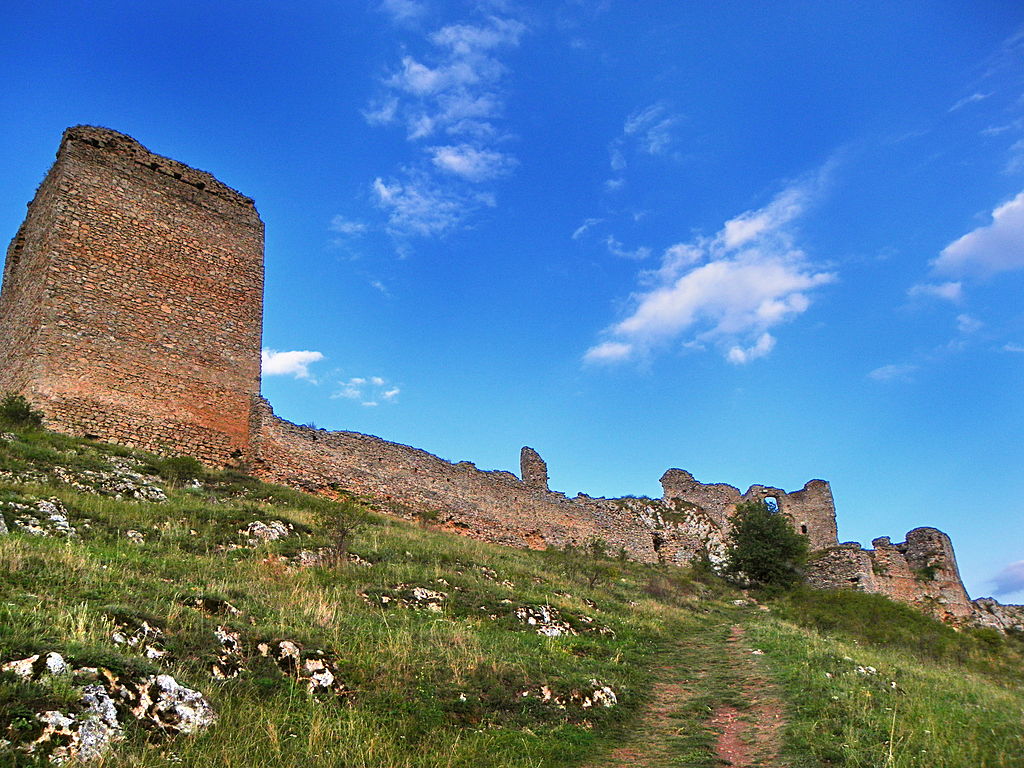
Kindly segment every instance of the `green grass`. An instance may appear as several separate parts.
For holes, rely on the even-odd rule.
[[[17,532],[0,538],[0,662],[54,649],[79,666],[104,666],[122,675],[166,672],[208,696],[219,716],[218,724],[196,738],[168,738],[132,725],[103,766],[275,768],[600,765],[619,743],[648,739],[668,766],[716,766],[708,719],[719,706],[746,707],[741,676],[722,648],[732,624],[747,627],[747,644],[759,646],[789,708],[782,766],[1014,766],[1011,755],[1022,755],[1020,652],[1018,641],[984,633],[957,633],[893,603],[798,592],[774,603],[772,613],[730,605],[739,593],[711,574],[620,561],[579,552],[530,552],[490,545],[367,512],[352,500],[336,502],[261,483],[236,472],[208,472],[193,486],[194,465],[38,431],[22,430],[15,441],[0,440],[0,502],[56,497],[66,505],[79,539],[36,538]],[[259,642],[286,639],[326,652],[338,669],[347,694],[312,696],[266,659],[250,658],[241,677],[223,681],[211,679],[218,625],[239,633],[250,654]],[[169,496],[165,503],[127,501],[76,489],[54,479],[53,468],[104,473],[127,459],[154,476]],[[0,674],[0,739],[30,728],[33,712],[67,706],[75,693],[57,684],[25,684]],[[116,627],[144,620],[162,630],[167,658],[156,662],[111,640]],[[338,518],[354,523],[345,546],[371,567],[344,561],[333,567],[295,567],[296,553],[334,545]],[[669,677],[684,685],[687,695],[670,714],[669,730],[653,728],[643,712],[656,682]],[[593,679],[614,688],[619,706],[562,709],[536,695],[545,685],[560,697],[591,689]],[[514,617],[515,608],[552,606],[578,635],[544,638]],[[239,530],[255,520],[289,523],[294,535],[251,548]],[[447,593],[439,613],[380,601],[381,596],[402,596],[415,586]],[[240,613],[213,613],[193,607],[198,597],[230,602]],[[0,751],[0,765],[30,764]],[[877,667],[879,676],[859,675],[857,664]],[[131,543],[128,530],[141,531],[145,543]]]

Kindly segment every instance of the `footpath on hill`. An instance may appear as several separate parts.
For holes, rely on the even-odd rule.
[[[666,651],[663,664],[657,669],[650,702],[623,745],[593,763],[591,768],[647,768],[731,766],[738,768],[766,768],[777,765],[784,715],[783,706],[762,666],[759,651],[746,642],[745,633],[736,616],[709,615],[692,634],[680,638]]]

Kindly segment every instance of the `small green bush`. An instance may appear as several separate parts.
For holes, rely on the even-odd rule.
[[[0,424],[9,428],[24,429],[39,429],[43,423],[43,413],[33,407],[23,395],[17,394],[7,394],[0,402]]]
[[[161,477],[173,486],[180,487],[192,481],[201,480],[206,476],[206,469],[198,460],[190,456],[171,456],[158,461],[155,467]]]

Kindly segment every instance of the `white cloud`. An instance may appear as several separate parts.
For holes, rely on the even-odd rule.
[[[602,223],[604,219],[594,218],[588,218],[572,233],[571,238],[574,240],[578,240],[582,237],[592,228],[598,224]]]
[[[603,185],[606,191],[611,192],[619,191],[625,184],[625,180],[622,178],[613,178],[605,181]]]
[[[616,257],[626,259],[638,261],[647,259],[651,254],[651,249],[645,246],[641,246],[633,250],[627,248],[613,236],[609,235],[605,240],[605,244],[609,252]]]
[[[380,4],[380,9],[391,17],[395,22],[404,24],[417,21],[424,16],[427,10],[425,4],[416,0],[383,0]]]
[[[495,178],[508,173],[516,163],[514,159],[500,152],[478,149],[466,144],[455,146],[439,146],[430,148],[433,164],[438,168],[473,182],[479,182]]]
[[[1010,156],[1004,169],[1004,173],[1010,175],[1017,173],[1024,169],[1024,139],[1020,139],[1010,146],[1008,151]]]
[[[1011,342],[1007,342],[1003,347],[1003,350],[1008,352],[1015,353],[1024,353],[1024,344],[1020,344]]]
[[[356,221],[349,220],[339,214],[332,218],[329,228],[332,231],[344,235],[358,235],[366,232],[368,227],[365,223]]]
[[[508,174],[518,163],[514,157],[496,147],[507,138],[497,126],[504,112],[504,81],[509,71],[501,59],[502,51],[518,46],[528,27],[515,19],[490,15],[478,23],[460,23],[447,25],[426,36],[428,48],[422,56],[405,55],[382,83],[385,93],[373,100],[363,115],[368,122],[379,125],[404,124],[408,141],[418,147],[418,159],[401,169],[401,180],[384,183],[380,177],[373,184],[376,201],[389,212],[389,230],[394,234],[438,235],[455,226],[481,206],[493,205],[493,195],[466,190],[464,181],[476,185]],[[388,5],[389,12],[406,16],[423,8],[421,3],[406,4],[398,0]],[[450,136],[450,143],[423,146],[418,142],[434,136]]]
[[[964,335],[975,333],[984,326],[983,322],[967,314],[959,314],[957,317],[957,327],[959,332]]]
[[[755,359],[765,356],[774,349],[776,342],[775,338],[770,334],[765,332],[757,339],[756,343],[749,347],[745,348],[738,346],[734,346],[728,350],[727,360],[734,364],[745,364]]]
[[[634,350],[633,345],[627,343],[610,341],[598,344],[588,350],[584,355],[584,359],[589,362],[615,362],[629,358],[633,354]]]
[[[415,180],[388,183],[379,178],[375,179],[372,185],[372,191],[378,205],[388,212],[390,229],[399,233],[414,233],[422,235],[433,235],[442,233],[458,225],[468,213],[482,206],[493,205],[493,200],[485,194],[469,195],[442,186],[428,178],[422,177]]]
[[[1024,268],[1024,192],[1020,192],[1016,197],[992,210],[992,223],[977,228],[946,246],[932,264],[937,272],[950,275],[986,277],[1001,272]]]
[[[968,96],[962,98],[949,108],[948,112],[954,112],[972,103],[978,102],[988,98],[994,94],[990,93],[983,94],[976,92]]]
[[[362,112],[364,118],[370,125],[386,125],[395,121],[397,115],[399,103],[397,98],[392,96],[374,101],[368,109]]]
[[[918,366],[911,364],[889,364],[875,369],[869,372],[868,376],[873,379],[880,381],[909,380],[910,376],[918,370]]]
[[[644,289],[633,294],[634,309],[627,317],[604,331],[608,338],[587,351],[585,358],[609,361],[624,360],[678,339],[690,349],[710,341],[722,348],[727,360],[740,364],[768,354],[775,345],[775,338],[768,330],[805,312],[810,305],[809,291],[837,280],[835,274],[815,267],[795,244],[786,226],[804,211],[822,182],[823,172],[785,189],[767,205],[728,220],[714,237],[701,237],[666,248],[659,268],[640,273],[638,280]]]
[[[308,366],[312,363],[322,360],[324,356],[318,351],[287,351],[281,352],[271,349],[262,349],[262,375],[266,376],[281,375],[291,375],[298,379],[306,379],[310,378]]]
[[[334,399],[347,399],[359,402],[363,407],[377,407],[381,402],[390,403],[395,403],[402,389],[389,383],[384,377],[376,376],[368,377],[353,377],[339,383],[338,388],[330,397]]]
[[[962,283],[958,281],[935,284],[917,284],[911,287],[908,291],[908,295],[912,298],[924,296],[943,299],[955,303],[960,303],[963,298]]]
[[[483,51],[505,46],[517,46],[526,29],[525,25],[513,19],[504,19],[491,16],[488,26],[476,26],[464,24],[449,25],[431,35],[430,38],[436,45],[449,47],[456,56],[471,56]]]
[[[991,581],[995,586],[995,595],[1001,595],[1012,594],[1024,590],[1024,559],[1008,565],[992,578]]]
[[[719,236],[723,245],[729,250],[742,246],[766,233],[777,231],[804,212],[810,196],[814,190],[808,186],[797,185],[787,189],[780,194],[768,205],[760,209],[743,213],[726,222]]]
[[[657,103],[636,112],[629,116],[625,122],[623,132],[625,136],[632,137],[637,141],[642,151],[652,155],[662,154],[671,144],[673,140],[672,130],[679,121],[679,116],[670,113],[666,106],[661,103]],[[613,169],[618,170],[615,166],[613,157]]]

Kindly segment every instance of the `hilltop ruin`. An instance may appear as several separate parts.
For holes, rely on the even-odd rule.
[[[638,561],[683,564],[698,556],[720,560],[733,511],[741,501],[770,499],[816,552],[807,576],[813,585],[877,592],[924,609],[956,624],[974,620],[1003,628],[1024,620],[993,601],[970,601],[962,585],[949,537],[931,527],[912,530],[903,545],[876,538],[873,551],[838,542],[835,509],[829,483],[813,479],[797,492],[757,484],[743,493],[730,485],[699,483],[685,470],[669,469],[662,477],[662,499],[569,497],[548,488],[547,465],[533,448],[521,449],[521,477],[505,471],[481,471],[469,462],[450,463],[424,451],[358,433],[301,427],[279,418],[260,394],[263,275],[263,224],[252,201],[206,173],[152,153],[130,137],[104,128],[77,126],[65,131],[56,159],[28,207],[28,215],[8,249],[0,295],[0,392],[19,392],[44,411],[51,429],[159,452],[193,455],[213,466],[244,465],[261,478],[317,493],[358,495],[386,513],[424,518],[452,532],[516,547],[543,548],[599,542]]]

